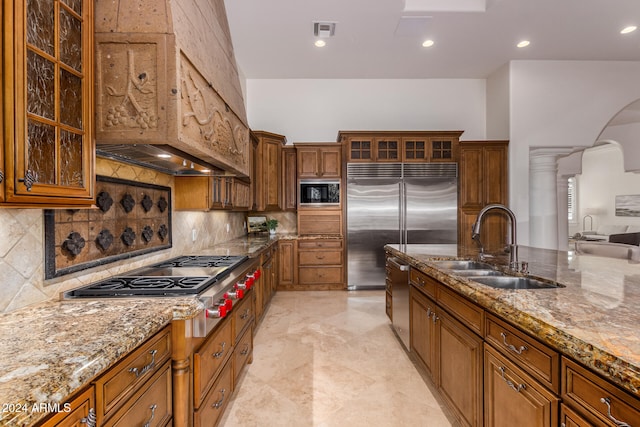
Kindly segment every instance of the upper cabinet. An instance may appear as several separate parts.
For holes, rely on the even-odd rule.
[[[465,141],[460,144],[459,178],[458,229],[458,242],[461,247],[472,250],[477,248],[477,244],[471,238],[471,228],[479,212],[485,205],[496,203],[506,205],[508,200],[508,141]],[[503,213],[497,211],[488,213],[483,226],[480,239],[485,249],[492,250],[500,249],[506,244],[507,218]]]
[[[255,178],[252,183],[254,187],[255,205],[255,210],[259,211],[282,210],[283,197],[282,184],[283,177],[282,170],[282,151],[286,141],[285,136],[263,131],[252,131],[253,134],[258,143],[257,144],[255,162]]]
[[[348,162],[457,162],[459,138],[463,131],[341,131],[338,136],[338,140],[344,144]]]
[[[297,154],[297,175],[299,179],[320,178],[340,178],[342,166],[342,147],[336,143],[318,144],[309,144],[295,143]]]
[[[93,0],[38,0],[24,1],[3,1],[2,19],[3,25],[3,63],[2,74],[3,146],[0,152],[0,203],[10,206],[39,207],[77,205],[89,205],[93,204],[94,178],[93,95],[93,37],[94,27]]]

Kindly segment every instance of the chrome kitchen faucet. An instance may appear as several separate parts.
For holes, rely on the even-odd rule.
[[[478,214],[475,222],[472,227],[472,239],[477,241],[480,246],[480,257],[484,253],[482,244],[480,240],[480,232],[482,220],[485,214],[489,211],[497,209],[506,212],[510,218],[511,226],[511,242],[509,245],[509,268],[514,271],[518,271],[518,251],[516,233],[516,225],[517,223],[515,215],[510,209],[503,205],[499,204],[488,204]]]

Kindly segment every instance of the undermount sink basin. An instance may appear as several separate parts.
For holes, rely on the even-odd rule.
[[[471,280],[491,287],[502,289],[543,289],[562,288],[566,286],[560,284],[547,282],[528,277],[504,276],[476,276],[472,277],[467,277]]]
[[[465,270],[463,269],[459,270],[454,269],[450,272],[458,276],[470,277],[468,276],[505,276],[501,271],[489,269],[469,269]]]
[[[433,264],[442,269],[459,271],[462,270],[492,270],[495,268],[491,265],[483,262],[468,260],[446,260],[444,261],[434,261]]]

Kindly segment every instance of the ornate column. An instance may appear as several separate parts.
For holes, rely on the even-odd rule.
[[[574,150],[570,147],[560,147],[556,148],[547,147],[543,148],[534,148],[530,150],[529,167],[529,194],[530,246],[551,249],[559,249],[558,243],[560,238],[568,239],[567,230],[559,231],[558,222],[558,190],[557,179],[558,167],[557,162],[558,158],[565,156]]]

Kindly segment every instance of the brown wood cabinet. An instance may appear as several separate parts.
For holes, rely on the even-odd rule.
[[[294,143],[297,152],[298,176],[299,179],[311,179],[316,178],[320,179],[333,178],[340,178],[342,167],[342,149],[341,145],[334,143],[310,144]]]
[[[337,139],[344,144],[347,162],[453,162],[457,161],[459,138],[463,131],[340,131]]]
[[[255,211],[282,210],[282,151],[283,147],[286,143],[286,139],[284,136],[262,131],[252,131],[258,142],[255,159],[256,165],[256,174],[254,183],[255,191]]]
[[[296,148],[289,146],[285,146],[282,151],[282,159],[283,167],[282,172],[283,202],[282,210],[289,211],[295,211],[297,208],[298,189],[297,182],[297,157]]]
[[[508,141],[465,141],[459,143],[459,190],[458,213],[458,244],[469,250],[477,249],[477,243],[471,239],[471,228],[479,212],[485,205],[496,203],[507,205],[508,199]],[[481,237],[481,241],[485,249],[491,251],[502,250],[507,243],[507,230],[508,218],[503,213],[496,211],[488,213],[483,222]]]
[[[72,427],[87,424],[90,416],[95,419],[95,390],[93,386],[90,386],[69,401],[69,411],[64,411],[58,412],[39,425],[42,427]]]
[[[562,357],[562,398],[564,403],[586,420],[594,425],[615,427],[620,426],[633,426],[640,425],[640,399],[627,393],[611,383],[567,358]]]
[[[323,236],[330,235],[341,236],[343,228],[342,217],[342,211],[337,209],[322,208],[320,209],[305,209],[298,210],[298,234],[302,236]]]
[[[485,404],[484,423],[485,427],[502,426],[517,426],[548,427],[557,426],[559,418],[558,412],[559,404],[559,398],[541,385],[525,372],[489,345],[485,343],[485,378],[484,382]]]
[[[470,302],[443,288],[431,278],[425,278],[422,273],[409,275],[413,285],[410,289],[410,334],[411,350],[416,356],[445,401],[463,426],[481,426],[483,410],[482,390],[483,374],[482,338],[474,332],[481,328],[483,318],[481,310]],[[431,294],[436,296],[436,300],[429,298],[424,291],[426,285],[433,288]],[[416,282],[422,278],[422,285],[416,286]]]
[[[302,287],[315,290],[344,289],[344,241],[340,238],[334,239],[306,239],[298,241],[298,284]]]
[[[97,414],[97,424],[102,425],[124,407],[128,408],[131,401],[136,399],[139,394],[150,387],[149,379],[160,370],[164,362],[169,360],[171,353],[171,326],[167,327],[152,337],[95,381]],[[169,418],[171,413],[171,403],[169,405]]]
[[[175,210],[232,210],[248,211],[251,204],[251,192],[249,183],[239,178],[230,176],[219,175],[217,176],[176,176],[174,181],[175,191]]]
[[[3,139],[0,154],[0,204],[24,207],[69,206],[92,205],[94,201],[95,171],[95,144],[92,125],[94,121],[93,84],[93,36],[94,30],[93,1],[61,2],[46,2],[48,12],[32,13],[27,12],[28,1],[6,0],[2,6],[3,35],[2,96]]]
[[[279,269],[277,289],[290,290],[297,284],[297,240],[280,240],[278,243],[278,249]]]

